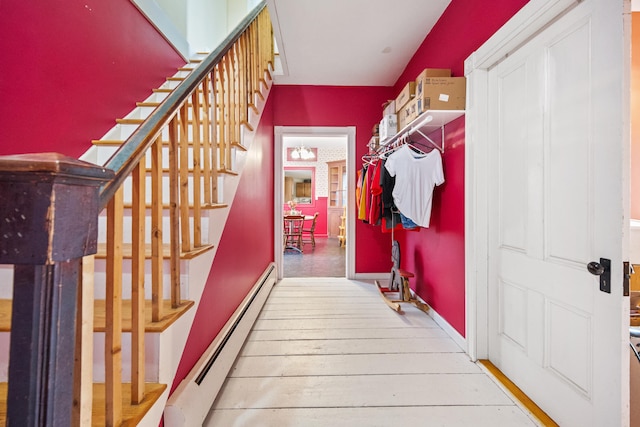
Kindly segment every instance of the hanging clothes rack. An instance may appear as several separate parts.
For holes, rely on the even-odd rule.
[[[377,153],[380,154],[385,151],[389,147],[397,147],[398,144],[403,144],[411,141],[415,144],[419,144],[420,139],[426,141],[425,147],[432,147],[437,149],[444,154],[445,126],[446,124],[464,115],[465,110],[429,110],[404,127],[394,136],[385,141],[381,141]],[[436,143],[433,139],[427,136],[440,129],[441,135],[441,144]]]

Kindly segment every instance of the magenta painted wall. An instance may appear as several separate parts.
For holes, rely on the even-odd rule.
[[[223,234],[187,341],[186,348],[178,368],[172,391],[188,373],[251,289],[270,262],[274,261],[274,221],[273,206],[274,194],[273,109],[272,97],[269,97],[258,127],[255,139],[249,151],[248,156]]]
[[[464,165],[465,137],[464,118],[460,118],[446,127],[444,162],[445,184],[435,189],[431,226],[416,233],[403,233],[398,235],[402,254],[402,267],[417,274],[411,285],[424,300],[464,337],[465,335],[465,270],[464,247]],[[424,68],[450,68],[454,76],[464,76],[464,60],[480,46],[529,0],[498,0],[490,2],[471,2],[463,0],[453,0],[441,18],[416,52],[394,87],[396,93],[410,80],[415,78]],[[432,137],[440,139],[438,131]]]
[[[115,119],[123,116],[135,107],[135,102],[144,99],[181,65],[185,62],[129,0],[52,0],[44,2],[5,0],[0,2],[0,103],[0,154],[55,151],[77,158],[90,147],[90,140],[99,138],[115,124]]]
[[[334,126],[339,127],[356,126],[356,158],[358,159],[367,152],[367,144],[371,138],[373,125],[380,121],[382,113],[381,104],[392,96],[393,90],[387,87],[338,87],[316,86],[275,86],[272,92],[274,100],[274,126]],[[356,236],[356,256],[355,269],[357,273],[382,272],[390,270],[390,237],[381,235],[378,230],[361,223],[357,223],[355,232]]]

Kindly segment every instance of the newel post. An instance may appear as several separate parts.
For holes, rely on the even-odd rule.
[[[0,264],[14,264],[14,273],[7,409],[7,426],[71,426],[73,398],[73,373],[77,296],[81,258],[97,252],[98,195],[100,185],[113,178],[113,171],[58,154],[47,153],[0,157]]]

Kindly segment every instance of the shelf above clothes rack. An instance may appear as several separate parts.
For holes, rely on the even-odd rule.
[[[401,129],[392,137],[380,142],[381,147],[391,146],[400,140],[418,135],[422,138],[426,140],[442,152],[444,152],[444,126],[450,122],[464,115],[465,110],[428,110]],[[442,147],[435,143],[428,135],[440,128],[442,132]]]

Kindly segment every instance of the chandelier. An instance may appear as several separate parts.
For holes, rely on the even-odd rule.
[[[315,155],[313,151],[304,147],[305,146],[300,146],[293,149],[292,148],[290,155],[292,159],[308,160],[315,159]]]

